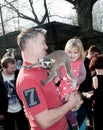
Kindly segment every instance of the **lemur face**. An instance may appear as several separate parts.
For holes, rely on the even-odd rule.
[[[53,63],[55,62],[54,59],[48,59],[50,58],[46,59],[48,58],[42,58],[44,59],[39,59],[39,62],[40,64],[43,68],[47,69],[51,68]]]

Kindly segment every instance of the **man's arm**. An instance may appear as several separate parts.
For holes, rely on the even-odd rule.
[[[64,116],[65,116],[66,113],[70,110],[71,110],[76,106],[79,99],[79,98],[76,92],[72,92],[74,93],[70,94],[69,99],[67,103],[57,108],[52,109],[48,110],[46,110],[36,115],[34,118],[41,127],[43,129],[45,129],[51,126],[58,121]]]

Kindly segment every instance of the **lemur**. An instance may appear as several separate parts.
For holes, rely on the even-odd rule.
[[[46,84],[55,78],[58,74],[57,72],[58,72],[60,66],[64,65],[64,66],[66,70],[66,71],[68,78],[73,82],[71,82],[73,90],[77,89],[76,88],[77,80],[72,71],[71,66],[70,59],[68,55],[65,51],[61,50],[56,50],[58,51],[55,51],[51,53],[45,57],[41,59],[39,59],[39,62],[41,66],[47,69],[48,69],[49,73],[49,75],[46,80],[42,80],[44,81],[42,82],[44,86]]]
[[[7,52],[2,56],[5,57],[9,56],[13,58],[15,58],[15,54],[13,53],[15,53],[15,49],[11,48],[6,49]]]

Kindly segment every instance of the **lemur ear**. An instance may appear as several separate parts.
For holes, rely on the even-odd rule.
[[[56,60],[52,58],[51,60],[54,64],[55,61]]]
[[[42,58],[38,60],[40,64],[41,63],[42,63],[44,59]]]

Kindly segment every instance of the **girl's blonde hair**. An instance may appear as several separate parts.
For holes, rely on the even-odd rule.
[[[74,47],[76,47],[80,53],[80,59],[84,60],[85,56],[84,49],[82,41],[78,38],[73,38],[69,40],[68,40],[65,46],[65,52],[67,53]]]

